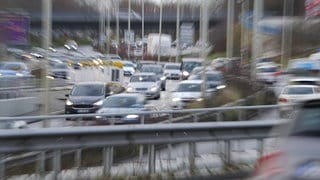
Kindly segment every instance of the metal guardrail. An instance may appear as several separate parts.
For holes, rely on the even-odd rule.
[[[39,171],[37,173],[41,174],[45,163],[45,151],[53,151],[53,171],[56,178],[61,169],[61,151],[68,149],[77,149],[75,156],[75,166],[79,168],[81,161],[81,149],[97,147],[103,148],[103,169],[105,175],[110,174],[113,158],[113,146],[128,145],[148,145],[148,172],[151,174],[155,173],[155,145],[160,144],[189,143],[189,148],[194,150],[189,151],[189,163],[190,167],[195,167],[195,142],[214,141],[225,141],[225,148],[224,156],[226,162],[230,162],[230,140],[257,139],[259,143],[258,151],[261,155],[263,151],[263,139],[271,137],[278,136],[277,132],[270,132],[273,126],[282,125],[287,121],[277,121],[254,121],[232,122],[196,123],[166,124],[133,125],[115,126],[85,127],[63,128],[27,129],[17,130],[0,130],[0,179],[4,179],[6,170],[5,161],[6,154],[11,153],[40,151],[38,167]]]

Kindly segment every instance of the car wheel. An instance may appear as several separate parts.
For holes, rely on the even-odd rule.
[[[153,99],[157,100],[160,99],[160,94]]]

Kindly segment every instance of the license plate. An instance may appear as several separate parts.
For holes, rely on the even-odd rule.
[[[90,111],[86,109],[82,109],[77,111],[79,112],[77,113],[88,113]]]
[[[312,161],[305,163],[301,165],[295,170],[294,175],[295,178],[304,179],[318,179],[320,176],[320,161]]]

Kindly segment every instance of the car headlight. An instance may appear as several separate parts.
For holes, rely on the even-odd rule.
[[[72,103],[68,98],[66,101],[66,105],[71,106],[69,105],[73,105],[73,101]]]
[[[100,100],[95,103],[94,104],[94,105],[99,106],[101,106],[103,104],[103,100]]]
[[[20,77],[24,75],[21,73],[16,73],[16,76],[20,76]]]
[[[195,100],[199,102],[203,101],[203,98],[198,98]]]
[[[132,87],[127,87],[126,91],[129,92],[133,92],[134,90],[134,88]]]
[[[167,77],[163,76],[159,79],[163,81],[164,80],[166,80],[166,78]]]
[[[129,119],[135,119],[139,117],[139,115],[128,115],[124,118]]]
[[[189,72],[185,71],[184,70],[182,74],[185,76],[189,76]]]
[[[158,90],[159,89],[155,86],[151,87],[150,91],[153,91],[154,92]]]
[[[217,89],[223,89],[227,86],[224,85],[220,85],[215,88]]]
[[[181,98],[173,98],[172,100],[173,102],[177,102],[181,100]]]

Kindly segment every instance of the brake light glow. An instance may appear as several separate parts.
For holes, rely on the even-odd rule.
[[[287,103],[288,101],[288,99],[284,98],[279,98],[278,101],[283,103]]]

